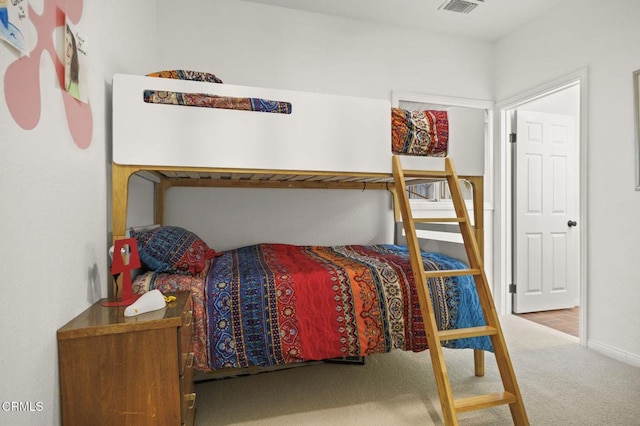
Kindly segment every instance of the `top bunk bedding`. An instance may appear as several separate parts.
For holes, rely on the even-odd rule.
[[[484,159],[468,155],[463,140],[448,144],[446,115],[430,114],[419,117],[419,125],[411,127],[411,114],[392,108],[390,102],[386,100],[222,84],[214,80],[200,81],[165,75],[148,76],[116,74],[113,79],[113,162],[120,165],[142,166],[146,168],[192,168],[238,170],[282,171],[291,174],[301,171],[335,174],[391,175],[391,155],[403,152],[403,166],[408,169],[427,170],[442,170],[444,154],[452,158],[460,175],[481,176],[484,170]]]

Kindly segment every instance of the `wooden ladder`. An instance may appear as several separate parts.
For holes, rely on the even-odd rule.
[[[524,405],[488,284],[474,230],[470,222],[465,202],[462,196],[459,179],[449,158],[445,158],[445,171],[429,171],[403,170],[398,156],[393,156],[393,172],[397,198],[403,222],[410,259],[426,331],[428,344],[444,419],[445,425],[458,425],[458,413],[489,408],[495,406],[508,404],[515,425],[528,425],[529,423]],[[454,400],[440,341],[472,337],[489,335],[505,391]],[[473,275],[479,299],[483,310],[486,326],[440,331],[438,329],[430,296],[428,292],[427,279],[435,277],[462,276],[460,275]],[[446,222],[459,224],[468,259],[469,269],[457,270],[425,271],[423,264],[414,221],[439,223]],[[413,178],[435,178],[446,179],[449,186],[456,215],[456,218],[443,218],[413,219],[406,189],[405,176]]]

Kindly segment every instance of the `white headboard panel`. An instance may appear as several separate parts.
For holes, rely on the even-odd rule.
[[[113,81],[113,161],[120,164],[239,168],[340,171],[373,171],[388,172],[390,168],[390,101],[290,91],[117,74]],[[282,114],[167,105],[148,104],[143,101],[144,89],[204,93],[223,96],[263,98],[292,103],[292,114]]]

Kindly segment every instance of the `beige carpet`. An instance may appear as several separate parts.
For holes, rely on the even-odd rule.
[[[369,357],[365,365],[319,364],[274,372],[197,384],[197,425],[423,425],[442,425],[439,402],[428,353],[395,352]],[[640,425],[640,370],[580,347],[576,338],[514,316],[507,316],[501,320],[530,421],[534,425]],[[492,354],[486,356],[486,377],[476,378],[473,374],[473,355],[471,350],[444,350],[455,398],[503,390]],[[507,406],[463,414],[459,417],[461,425],[507,425],[513,423]]]

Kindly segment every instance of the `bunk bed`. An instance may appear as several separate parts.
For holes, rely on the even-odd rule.
[[[150,176],[155,183],[155,223],[162,225],[166,190],[173,187],[321,188],[389,191],[393,197],[396,223],[401,223],[392,163],[393,155],[402,155],[402,164],[409,170],[442,170],[444,154],[455,161],[460,177],[470,182],[473,190],[473,218],[475,238],[481,251],[483,244],[483,159],[465,157],[464,141],[437,147],[436,156],[417,155],[413,152],[392,152],[391,135],[402,116],[392,117],[389,101],[232,85],[200,80],[117,74],[113,78],[112,230],[114,240],[127,237],[128,181],[135,173]],[[408,255],[401,229],[397,227],[395,244],[331,246],[294,246],[283,244],[258,244],[217,253],[205,243],[197,270],[160,270],[147,272],[136,279],[135,288],[139,293],[154,288],[166,291],[190,290],[194,301],[194,333],[195,369],[205,372],[233,369],[247,369],[339,357],[364,356],[397,348],[418,351],[427,349],[425,333]],[[485,324],[472,278],[464,276],[429,280],[430,292],[440,298],[433,303],[447,313],[438,327],[477,327]],[[473,336],[443,342],[444,347],[474,348],[476,375],[483,375],[483,351],[493,349],[487,336]],[[296,301],[285,300],[291,289],[288,279],[307,279],[311,270],[315,280],[322,274],[329,276],[329,290],[298,291]],[[444,254],[424,252],[423,261],[430,268],[464,269],[465,264]],[[301,330],[321,316],[328,306],[337,322],[307,326],[308,335],[301,336]],[[334,339],[324,334],[340,328],[333,347],[317,347],[319,341]],[[232,304],[250,306],[258,314],[243,323],[246,311]],[[248,264],[251,271],[268,270],[268,276],[257,277],[239,270]],[[141,237],[172,227],[164,226],[150,230],[132,231]],[[396,281],[403,281],[388,293],[374,293]],[[407,175],[408,185],[432,180]],[[289,323],[286,317],[292,312],[309,314]],[[336,316],[336,312],[359,305],[351,311]],[[246,336],[233,335],[234,330],[246,330]],[[255,286],[249,289],[239,287],[244,281]],[[214,96],[206,101],[199,98],[202,94]],[[315,343],[304,347],[299,339]],[[227,315],[217,322],[214,314]],[[325,298],[320,302],[313,297],[320,294]],[[274,284],[274,277],[287,277]],[[389,320],[395,315],[408,318]],[[364,280],[373,285],[365,289]],[[238,287],[227,287],[233,281]]]

